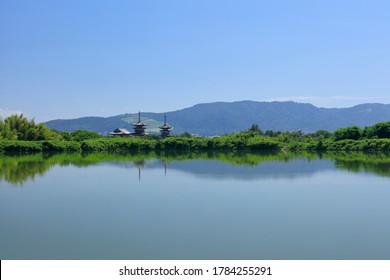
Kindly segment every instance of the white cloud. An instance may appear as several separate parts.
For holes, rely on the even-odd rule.
[[[18,115],[22,114],[24,112],[17,110],[11,110],[7,108],[3,109],[4,108],[0,108],[0,117],[3,119],[7,118],[9,116],[17,114]]]

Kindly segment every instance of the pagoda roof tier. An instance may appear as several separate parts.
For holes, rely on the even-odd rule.
[[[131,125],[136,126],[146,126],[146,124],[145,123],[137,122],[138,123],[134,123]]]
[[[159,127],[161,129],[172,129],[172,126],[170,126],[165,124]]]
[[[167,125],[166,119],[166,115],[164,115],[164,125],[163,125],[158,128],[167,130],[169,129],[172,129],[172,126]]]

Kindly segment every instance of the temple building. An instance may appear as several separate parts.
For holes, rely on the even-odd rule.
[[[138,122],[132,124],[133,126],[134,132],[130,134],[132,135],[135,136],[141,136],[145,135],[145,130],[146,124],[141,122],[140,111],[138,114]]]
[[[131,134],[127,129],[123,128],[117,128],[113,131],[108,133],[109,136],[118,136],[123,137],[130,136]]]
[[[165,138],[170,136],[170,134],[172,127],[168,125],[167,126],[166,119],[166,115],[164,115],[164,125],[159,127],[160,131],[162,137]]]

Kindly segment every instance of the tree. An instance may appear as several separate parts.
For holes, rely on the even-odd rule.
[[[335,130],[333,134],[335,141],[348,139],[354,140],[358,140],[362,138],[363,133],[362,129],[357,126],[352,126],[350,127],[342,128]]]
[[[177,136],[186,138],[190,138],[193,136],[188,132],[186,131]]]
[[[366,127],[365,126],[364,132],[364,136],[370,139],[373,138],[390,138],[390,122],[380,122],[372,126]]]
[[[3,134],[4,128],[4,122],[2,118],[0,118],[0,139],[4,138]]]
[[[252,124],[252,126],[247,130],[253,132],[254,132],[260,135],[263,135],[263,133],[258,124]]]
[[[42,124],[36,125],[34,119],[30,121],[22,115],[12,115],[6,118],[4,121],[0,120],[0,138],[4,138],[10,140],[50,140],[55,139],[60,136]]]
[[[71,134],[68,132],[64,132],[60,131],[62,132],[58,132],[61,137],[62,140],[69,141],[71,140]]]
[[[326,139],[331,137],[332,135],[332,133],[326,130],[319,130],[315,132],[310,135],[314,138],[321,139]]]
[[[276,137],[282,134],[282,131],[278,131],[268,130],[266,131],[265,131],[264,135],[267,136],[272,137]]]

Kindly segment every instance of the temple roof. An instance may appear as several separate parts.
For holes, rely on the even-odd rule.
[[[108,133],[111,135],[130,135],[130,133],[127,129],[123,128],[117,128],[113,131]]]

